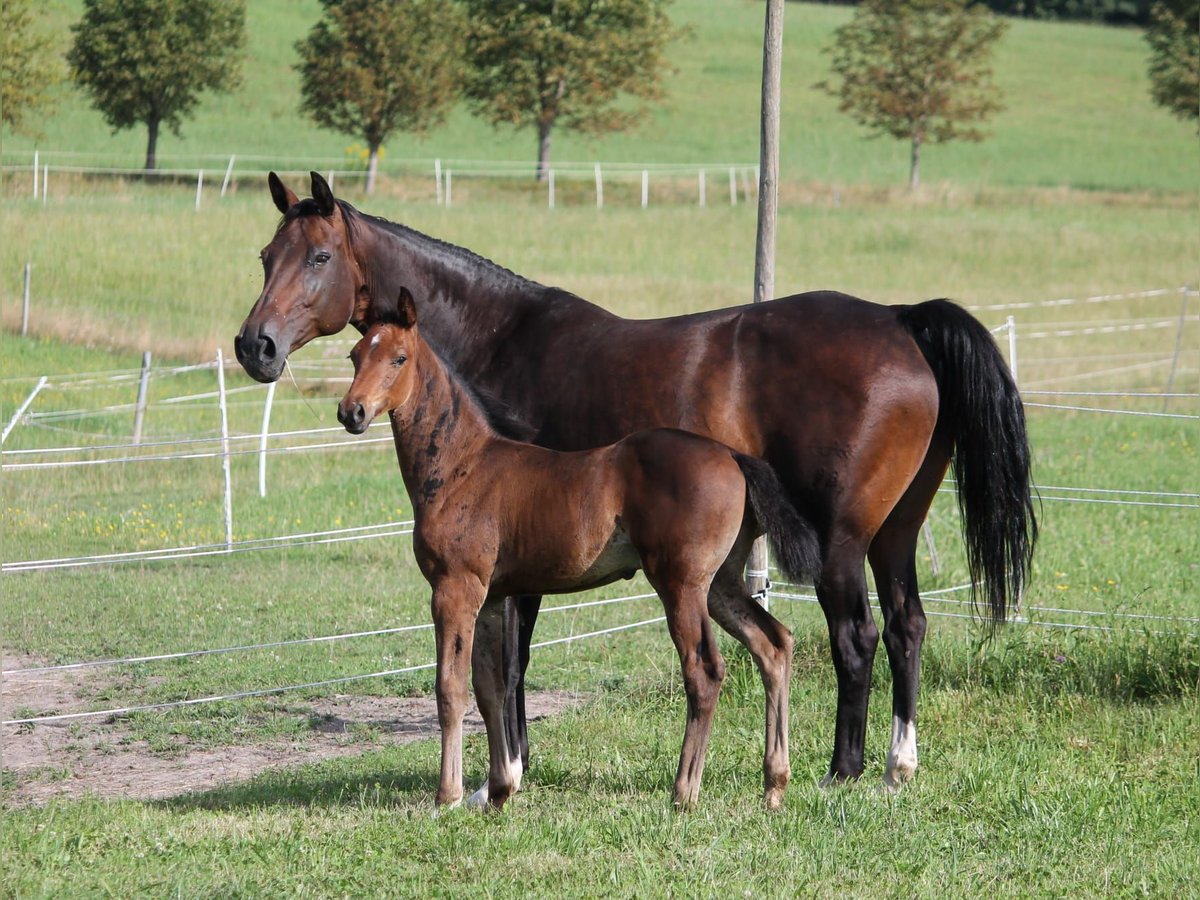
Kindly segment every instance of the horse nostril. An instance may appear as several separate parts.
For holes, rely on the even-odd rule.
[[[275,341],[270,337],[266,335],[260,335],[260,339],[262,343],[262,349],[261,354],[263,359],[270,360],[275,360],[277,349]]]

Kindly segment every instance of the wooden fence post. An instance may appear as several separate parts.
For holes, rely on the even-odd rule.
[[[772,298],[774,291],[774,270],[776,235],[777,191],[779,151],[779,104],[784,6],[783,0],[767,0],[764,32],[764,45],[760,126],[760,177],[753,302],[758,303]],[[769,587],[767,546],[764,538],[760,537],[754,542],[747,565],[746,576],[748,590],[766,609],[769,605],[768,594]],[[734,187],[731,168],[731,196]]]

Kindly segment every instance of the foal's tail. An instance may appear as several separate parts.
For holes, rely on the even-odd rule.
[[[1028,578],[1038,530],[1031,490],[1030,453],[1023,406],[1016,384],[989,331],[967,311],[947,300],[935,299],[899,311],[899,321],[911,332],[936,376],[940,396],[939,427],[948,430],[954,441],[953,463],[970,573],[974,584],[981,584],[995,622],[1004,621],[1008,604],[1017,601]]]
[[[734,452],[734,457],[742,471],[747,483],[749,502],[758,523],[769,539],[780,567],[789,578],[798,582],[815,583],[821,567],[820,541],[815,528],[788,500],[784,487],[769,464],[759,459]]]

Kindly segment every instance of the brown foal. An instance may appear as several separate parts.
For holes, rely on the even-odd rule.
[[[741,575],[752,539],[767,532],[782,567],[794,578],[812,580],[821,565],[816,530],[790,506],[770,466],[706,438],[669,428],[639,432],[608,446],[581,452],[559,452],[501,437],[473,393],[419,336],[413,297],[404,289],[392,315],[372,326],[351,352],[356,377],[339,406],[338,418],[351,433],[362,433],[380,412],[389,410],[399,464],[415,514],[414,549],[421,570],[431,586],[437,662],[436,691],[443,750],[437,804],[455,804],[463,800],[462,721],[467,703],[467,673],[472,668],[476,700],[487,728],[490,756],[488,780],[470,802],[499,808],[519,787],[523,771],[517,737],[506,730],[502,611],[505,596],[579,591],[628,577],[641,568],[662,600],[670,633],[680,658],[687,701],[687,722],[674,789],[674,804],[687,808],[697,801],[714,709],[725,670],[708,615],[748,648],[760,671],[766,694],[765,802],[777,808],[790,777],[787,735],[792,639],[788,630],[750,598]]]

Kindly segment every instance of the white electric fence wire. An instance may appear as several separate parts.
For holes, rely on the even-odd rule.
[[[1052,307],[1102,303],[1124,300],[1156,297],[1173,294],[1196,293],[1185,287],[1167,289],[1155,289],[1133,292],[1098,295],[1082,298],[1064,298],[1049,300],[1014,302],[984,305],[972,305],[964,308],[973,311],[998,311]]]
[[[116,450],[129,450],[138,447],[157,447],[193,445],[197,443],[219,443],[221,439],[219,432],[215,432],[212,437],[154,441],[145,441],[137,445],[127,442],[103,445],[82,445],[71,447],[39,448],[10,450],[1,451],[4,456],[13,455],[46,454]],[[275,432],[271,432],[269,436],[272,440],[340,432],[345,431],[341,425],[328,427]],[[230,434],[229,441],[257,441],[262,436],[257,433]],[[385,421],[372,423],[370,428],[390,428],[389,424]],[[354,443],[350,439],[346,443]]]
[[[436,663],[427,663],[402,668],[293,685],[231,693],[184,700],[131,706],[84,712],[20,718],[0,721],[0,725],[24,725],[98,717],[108,717],[139,712],[164,710],[201,704],[265,696],[293,691],[320,688],[362,680],[404,674],[436,668]],[[665,615],[655,618],[532,644],[530,650],[607,635],[665,621]]]
[[[1026,618],[1023,614],[1021,618],[1010,622],[1009,624],[1035,627],[1093,631],[1112,633],[1120,631],[1118,627],[1078,623],[1046,621]],[[816,604],[820,601],[815,596],[771,591],[771,596],[778,599]],[[979,621],[979,617],[973,613],[958,613],[926,610],[925,614],[930,617],[940,617]],[[1157,636],[1193,635],[1194,631],[1149,631],[1145,633]],[[1176,619],[1167,621],[1181,621]]]
[[[1051,404],[1031,402],[1025,402],[1023,406],[1036,408],[1057,409],[1071,411],[1102,413],[1121,415],[1162,418],[1192,420],[1200,420],[1200,415],[1128,410],[1121,410],[1060,404]]]
[[[1130,613],[1116,611],[1110,612],[1091,610],[1021,605],[1021,613],[1030,612],[1063,615],[1077,615],[1081,616],[1157,622],[1200,624],[1200,617],[1176,616]],[[970,600],[959,600],[938,595],[962,592],[971,589],[970,583],[953,587],[921,592],[922,601],[966,607],[974,606]],[[819,602],[815,594],[799,594],[792,592],[789,598],[815,602]],[[783,580],[775,583],[783,586],[802,589],[809,586]],[[868,598],[878,604],[878,595],[873,592],[868,592]]]
[[[1128,333],[1179,327],[1181,319],[1177,317],[1169,319],[1152,320],[1127,324],[1087,327],[1068,328],[1057,330],[1022,332],[1021,336],[1022,340],[1061,337],[1087,336],[1091,335]],[[1181,320],[1187,322],[1200,321],[1200,316],[1188,316]]]
[[[354,541],[383,537],[411,535],[414,522],[410,521],[317,532],[235,541],[231,550],[225,542],[219,543],[98,555],[3,563],[3,573],[10,573],[122,563],[183,559],[238,552],[271,550]]]
[[[306,638],[292,639],[219,648],[165,653],[132,657],[86,661],[73,663],[5,670],[1,673],[5,678],[111,666],[141,664],[149,662],[166,661],[222,654],[263,650],[291,646],[315,644],[432,629],[433,623],[420,624]],[[543,608],[540,614],[570,611],[658,597],[653,593],[642,594],[575,603]]]
[[[112,464],[137,462],[223,458],[226,454],[218,451],[189,453],[136,455],[92,460],[72,460],[49,462],[17,463],[7,463],[0,467],[4,470],[17,470],[73,468]],[[283,447],[271,447],[262,452],[259,448],[229,451],[228,456],[257,455],[263,452],[270,454],[283,454],[326,449],[356,449],[367,445],[393,442],[393,437],[375,438],[349,438],[333,442],[317,443]]]
[[[1137,398],[1156,399],[1173,398],[1200,399],[1200,393],[1184,393],[1105,391],[1050,391],[1028,390],[1021,390],[1022,396],[1062,396]]]

